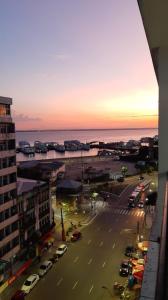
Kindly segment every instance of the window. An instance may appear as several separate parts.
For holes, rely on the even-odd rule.
[[[8,236],[11,232],[11,226],[10,225],[4,228],[5,233],[5,236]]]
[[[19,237],[17,237],[13,239],[12,242],[12,248],[16,247],[19,243]]]
[[[4,237],[4,229],[0,230],[0,241],[2,241]]]
[[[10,115],[10,105],[6,104],[0,104],[0,116]]]
[[[16,222],[12,223],[11,227],[12,225],[12,232],[17,230],[18,228],[18,221],[17,220]]]

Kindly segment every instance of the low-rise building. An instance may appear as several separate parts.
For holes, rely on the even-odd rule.
[[[50,162],[28,161],[29,162],[23,162],[19,164],[18,169],[18,175],[21,177],[37,180],[40,180],[48,182],[51,188],[54,190],[58,176],[59,173],[62,172],[64,173],[65,171],[65,165],[64,163],[60,161]]]
[[[17,182],[18,202],[19,219],[20,235],[20,245],[22,250],[27,250],[28,255],[35,255],[37,241],[39,241],[48,232],[53,228],[54,223],[53,212],[51,204],[49,188],[49,184],[47,182],[32,180],[33,179],[18,178]]]

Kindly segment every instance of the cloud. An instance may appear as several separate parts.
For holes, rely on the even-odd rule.
[[[128,116],[132,118],[143,117],[158,117],[158,114],[148,114],[144,115],[136,115]]]
[[[32,117],[27,115],[21,114],[23,113],[19,114],[13,113],[13,118],[15,122],[35,122],[42,121],[42,119],[38,117]]]

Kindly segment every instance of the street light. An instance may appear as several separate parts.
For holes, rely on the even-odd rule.
[[[61,219],[62,233],[62,241],[66,241],[65,231],[64,226],[63,213],[62,207],[60,208],[61,210]]]

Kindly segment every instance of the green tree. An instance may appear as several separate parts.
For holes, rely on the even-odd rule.
[[[128,171],[128,167],[126,166],[122,166],[121,168],[121,172],[124,177],[125,177],[125,176]]]

